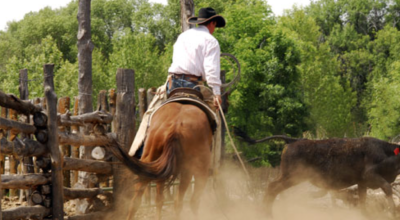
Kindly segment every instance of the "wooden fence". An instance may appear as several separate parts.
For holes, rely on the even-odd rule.
[[[2,161],[1,189],[8,190],[9,196],[16,196],[19,189],[29,205],[3,210],[0,214],[0,219],[8,220],[29,218],[36,219],[50,218],[55,219],[64,219],[64,202],[73,199],[85,199],[96,200],[98,195],[102,194],[108,197],[113,196],[101,187],[115,186],[116,181],[110,180],[116,169],[119,162],[111,162],[111,156],[101,147],[110,142],[118,136],[123,138],[124,134],[110,132],[112,128],[117,126],[125,128],[124,133],[131,133],[126,137],[127,143],[133,139],[135,126],[130,125],[133,132],[126,131],[127,123],[135,123],[134,116],[134,81],[128,81],[134,77],[134,72],[130,70],[119,69],[117,73],[117,92],[113,89],[109,90],[109,97],[106,90],[100,92],[96,111],[80,115],[77,112],[79,100],[75,99],[74,110],[70,112],[70,97],[63,97],[58,100],[54,91],[53,72],[54,64],[44,65],[44,87],[45,95],[43,99],[28,100],[27,81],[28,83],[27,70],[20,70],[20,98],[0,91],[0,104],[1,108],[0,127],[0,150]],[[98,159],[79,159],[79,148],[96,147],[92,152],[92,158]],[[88,172],[83,181],[87,181],[92,188],[71,188],[79,182],[81,176],[77,172]],[[101,212],[69,217],[67,219],[87,219],[102,215]],[[3,174],[5,158],[9,161],[9,174]],[[16,168],[18,163],[21,169],[18,174]],[[126,98],[133,99],[128,102]],[[85,134],[78,132],[84,130]],[[104,210],[105,206],[98,209]],[[121,115],[115,115],[119,111]],[[113,117],[119,119],[113,121]],[[126,148],[131,146],[122,146]]]
[[[121,163],[117,161],[102,147],[117,138],[121,148],[128,151],[135,135],[136,109],[140,120],[155,94],[156,88],[138,89],[138,109],[135,103],[134,71],[127,69],[118,69],[116,76],[117,89],[101,90],[98,96],[96,111],[78,115],[79,98],[75,96],[72,109],[70,109],[71,101],[70,97],[63,97],[57,98],[54,92],[53,72],[54,64],[46,64],[43,69],[44,91],[44,98],[36,98],[29,101],[28,80],[28,74],[26,69],[20,71],[20,98],[0,91],[0,139],[1,183],[0,187],[3,191],[7,190],[9,197],[16,197],[19,189],[20,195],[19,201],[26,200],[28,205],[0,211],[0,220],[31,219],[99,219],[103,217],[108,208],[119,207],[118,200],[125,195],[132,193],[123,186],[131,186],[133,191],[131,173]],[[65,217],[65,201],[79,199],[79,215]],[[143,197],[143,206],[153,206],[155,203],[153,198],[155,193],[154,184],[150,184]],[[166,192],[165,204],[172,204],[178,182]],[[98,195],[107,198],[108,203],[114,202],[113,206],[106,205],[99,200]],[[90,157],[81,151],[88,147],[92,148]],[[8,160],[9,174],[4,173],[5,158]],[[191,186],[188,195],[190,196]]]

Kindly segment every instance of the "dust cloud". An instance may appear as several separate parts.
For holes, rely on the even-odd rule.
[[[193,186],[186,192],[184,207],[180,216],[180,220],[270,220],[264,211],[263,199],[267,185],[278,176],[278,169],[268,168],[254,168],[248,167],[251,178],[247,178],[242,169],[237,163],[227,163],[218,171],[218,179],[210,178],[204,193],[201,198],[199,214],[196,218],[190,209],[190,200]],[[366,209],[364,212],[359,209],[354,205],[343,199],[338,199],[329,194],[316,199],[311,194],[321,190],[308,183],[304,183],[287,190],[280,194],[275,201],[273,207],[273,220],[369,220],[376,219],[383,220],[390,219],[386,209],[387,205],[383,194],[380,190],[368,191]],[[142,207],[139,210],[134,219],[145,220],[155,219],[155,208],[142,203]],[[172,201],[170,201],[168,205],[164,205],[162,213],[162,220],[175,220],[176,218]],[[114,214],[113,219],[126,219],[123,214],[116,218]],[[125,205],[129,205],[129,200]]]

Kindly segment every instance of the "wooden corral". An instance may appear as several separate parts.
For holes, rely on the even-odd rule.
[[[53,64],[44,65],[44,77],[45,99],[23,100],[14,95],[0,92],[0,104],[2,113],[0,119],[0,148],[1,156],[8,158],[10,169],[8,174],[4,174],[4,168],[2,171],[0,188],[4,190],[14,190],[14,196],[19,189],[25,196],[28,206],[2,210],[2,219],[23,219],[30,218],[41,219],[45,218],[64,219],[64,202],[75,199],[96,199],[97,195],[105,195],[111,193],[99,188],[99,182],[109,181],[115,172],[112,164],[117,164],[120,162],[110,162],[110,156],[99,146],[105,146],[118,136],[114,133],[110,133],[111,125],[121,126],[125,129],[130,126],[132,135],[127,141],[132,141],[135,129],[134,125],[126,125],[126,121],[134,121],[134,119],[121,118],[118,122],[113,122],[118,104],[115,99],[115,89],[110,90],[110,100],[107,101],[106,91],[101,91],[99,97],[99,103],[96,111],[78,115],[69,111],[70,102],[68,97],[57,98],[53,86]],[[78,179],[77,175],[71,175],[70,171],[84,171],[88,173],[88,182],[96,186],[91,188],[72,188]],[[101,160],[83,158],[78,153],[78,146],[87,147],[98,147],[99,154],[103,154]],[[20,161],[20,166],[26,166],[30,169],[21,169],[18,173],[10,168],[16,165],[10,163],[11,158],[15,158],[16,162]],[[120,69],[117,74],[124,79],[126,73],[133,79],[133,71]],[[88,219],[98,214],[91,213],[87,215],[70,216],[69,219]],[[133,83],[125,83],[123,88],[117,91],[132,91],[133,96],[134,85]],[[125,117],[133,117],[135,108],[134,101],[126,106],[134,112]],[[77,133],[80,127],[87,128],[87,133]],[[21,88],[27,77],[21,74]],[[124,115],[125,108],[119,107],[120,114]],[[78,108],[76,99],[74,109]],[[127,103],[125,99],[119,101]]]

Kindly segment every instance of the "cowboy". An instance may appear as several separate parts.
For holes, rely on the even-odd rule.
[[[198,28],[193,28],[181,33],[174,45],[173,58],[173,62],[168,70],[169,74],[166,85],[158,88],[155,95],[142,119],[142,121],[129,151],[129,156],[136,156],[140,157],[142,152],[142,148],[152,113],[158,108],[172,90],[182,87],[193,88],[200,91],[199,85],[204,81],[212,88],[213,98],[210,100],[217,109],[220,102],[221,104],[220,86],[221,88],[220,71],[220,49],[218,41],[212,35],[216,28],[224,27],[226,23],[224,18],[216,13],[214,9],[210,8],[200,8],[198,17],[192,17],[188,19],[188,23],[193,24],[198,24]]]
[[[204,81],[211,87],[214,95],[213,105],[217,108],[218,106],[218,102],[221,103],[220,89],[221,85],[220,74],[220,47],[216,38],[211,35],[214,33],[215,28],[219,28],[224,27],[226,23],[224,18],[216,13],[213,8],[207,7],[209,8],[200,8],[198,17],[192,17],[188,19],[188,24],[198,24],[198,28],[193,28],[181,33],[174,45],[173,54],[173,61],[168,71],[173,83],[167,84],[167,93],[176,88],[183,87],[195,88],[200,91],[200,89],[195,87],[199,82]]]

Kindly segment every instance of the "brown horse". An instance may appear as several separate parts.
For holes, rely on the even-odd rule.
[[[163,193],[166,181],[169,183],[179,176],[180,182],[178,194],[175,204],[175,210],[178,217],[182,209],[184,195],[194,175],[195,181],[194,191],[190,203],[191,209],[196,216],[198,212],[199,200],[201,195],[206,185],[209,173],[211,159],[212,131],[207,115],[198,107],[191,105],[173,102],[163,106],[152,116],[152,123],[149,129],[142,158],[138,163],[134,158],[127,156],[126,152],[116,152],[115,148],[112,149],[114,154],[140,177],[140,182],[135,185],[136,191],[131,203],[128,218],[132,220],[141,203],[141,198],[147,185],[151,180],[156,181],[157,185],[156,205],[157,209],[157,219],[161,219],[161,212],[164,198]]]

